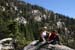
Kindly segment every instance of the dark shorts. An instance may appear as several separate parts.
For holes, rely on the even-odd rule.
[[[59,37],[57,35],[56,38],[55,37],[51,43],[52,44],[59,44]]]

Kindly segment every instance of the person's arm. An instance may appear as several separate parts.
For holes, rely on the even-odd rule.
[[[51,33],[47,31],[45,31],[48,33]]]
[[[51,36],[51,32],[49,32],[49,38]]]
[[[50,37],[51,33],[52,32],[46,31],[49,37]]]

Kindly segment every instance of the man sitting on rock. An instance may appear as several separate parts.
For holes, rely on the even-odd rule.
[[[53,30],[53,32],[52,30],[50,34],[49,32],[49,36],[48,39],[51,44],[60,44],[59,40],[59,36],[56,31]]]

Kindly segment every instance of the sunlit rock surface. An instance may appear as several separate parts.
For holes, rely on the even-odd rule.
[[[56,45],[49,44],[48,46],[46,46],[43,48],[43,47],[40,47],[40,49],[39,50],[75,50],[75,49],[72,49],[64,45],[58,45],[57,43]],[[24,47],[24,49],[23,50],[36,50],[37,47],[37,45],[35,47],[34,44],[36,44],[38,42],[38,40],[36,41],[31,42],[30,44]],[[46,47],[46,48],[45,48]]]

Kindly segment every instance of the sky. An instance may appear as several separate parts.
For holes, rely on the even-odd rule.
[[[75,0],[22,0],[28,3],[31,3],[32,5],[36,5],[40,6],[49,10],[51,10],[56,13],[62,14],[66,16],[68,16],[72,18],[75,18],[75,5],[74,7],[75,3]]]

